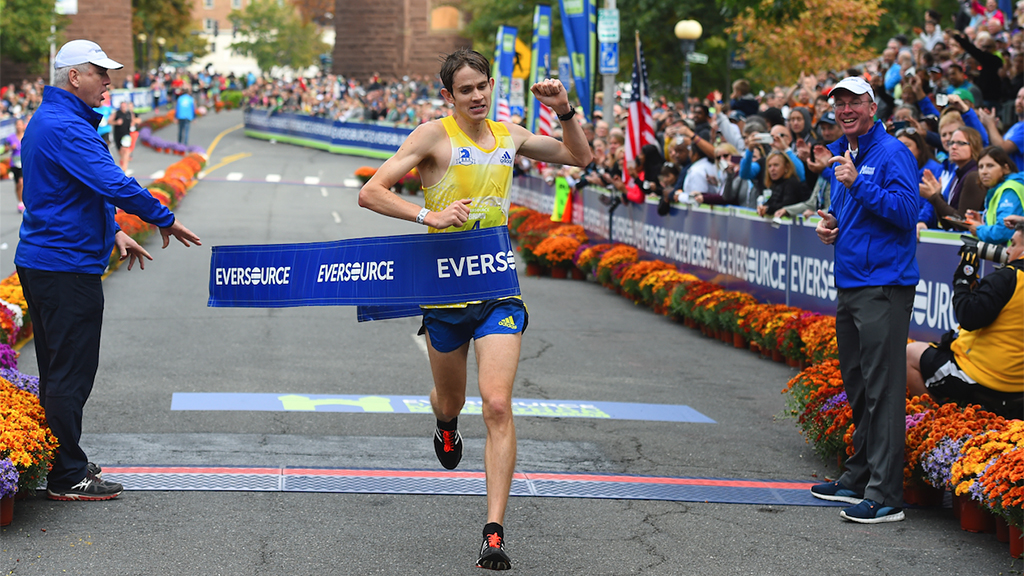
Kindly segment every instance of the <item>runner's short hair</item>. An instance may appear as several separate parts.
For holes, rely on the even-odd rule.
[[[484,74],[490,79],[491,75],[490,63],[482,54],[467,48],[460,48],[446,56],[445,55],[439,75],[443,85],[450,93],[453,91],[453,79],[456,72],[465,66]]]

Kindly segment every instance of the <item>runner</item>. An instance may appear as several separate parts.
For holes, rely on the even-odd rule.
[[[454,109],[449,117],[419,125],[394,156],[385,162],[360,192],[359,204],[381,214],[427,225],[429,232],[449,232],[506,225],[514,157],[517,153],[544,162],[585,166],[591,161],[591,151],[561,82],[549,79],[533,85],[531,90],[538,100],[554,110],[562,124],[564,143],[546,136],[536,136],[519,125],[488,120],[494,82],[488,60],[477,52],[462,48],[448,56],[441,67],[442,97]],[[511,407],[512,389],[518,363],[522,334],[528,323],[527,309],[519,297],[423,308],[423,325],[434,384],[430,399],[437,420],[434,441],[437,457],[445,469],[454,469],[462,457],[462,440],[457,428],[457,418],[465,402],[469,340],[473,339],[478,368],[478,381],[487,433],[484,455],[487,495],[487,515],[478,567],[500,570],[512,568],[504,547],[503,522],[516,460],[516,439]],[[391,193],[390,188],[415,167],[423,184],[426,208],[422,208]]]

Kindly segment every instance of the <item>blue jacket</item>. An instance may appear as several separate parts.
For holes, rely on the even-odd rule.
[[[126,176],[114,162],[105,143],[95,130],[101,117],[76,96],[59,88],[45,86],[42,103],[27,126],[22,142],[25,210],[15,260],[16,265],[39,270],[102,274],[108,264],[118,226],[115,221],[115,206],[137,215],[145,221],[160,227],[168,227],[174,223],[174,215],[135,180]]]
[[[195,116],[195,105],[193,97],[186,93],[179,96],[176,102],[176,110],[175,115],[178,120],[194,120]]]
[[[906,146],[887,133],[883,123],[877,120],[870,130],[858,138],[859,151],[854,163],[859,173],[851,189],[837,181],[834,172],[831,176],[831,212],[837,219],[839,232],[835,242],[834,275],[837,288],[850,289],[871,286],[916,286],[920,278],[916,257],[916,225],[918,209],[918,172],[916,159]],[[845,135],[827,147],[835,156],[843,156],[850,144]]]

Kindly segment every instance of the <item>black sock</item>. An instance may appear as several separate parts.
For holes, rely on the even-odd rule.
[[[483,530],[483,534],[485,537],[489,534],[497,534],[504,541],[503,530],[502,525],[494,522],[491,522],[486,524]]]
[[[448,431],[453,431],[457,430],[458,417],[454,417],[450,422],[442,422],[441,420],[437,420],[437,428],[441,430]]]

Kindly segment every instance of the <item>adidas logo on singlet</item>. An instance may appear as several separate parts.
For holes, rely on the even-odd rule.
[[[501,164],[506,165],[511,165],[513,161],[512,158],[508,152],[509,151],[505,151],[500,159]]]
[[[518,329],[512,316],[509,316],[497,323],[501,326],[514,330]]]

